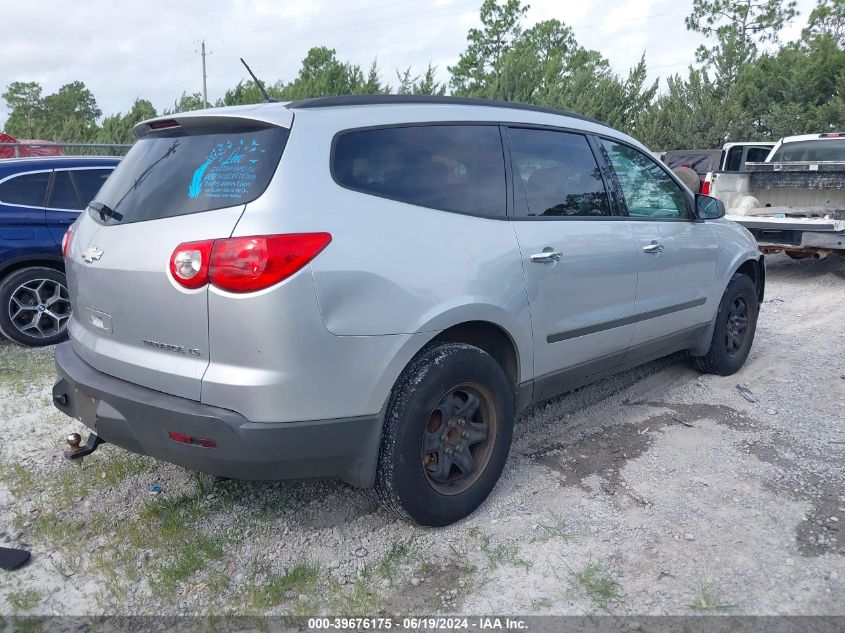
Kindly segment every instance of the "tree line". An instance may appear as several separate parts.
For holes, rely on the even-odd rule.
[[[845,0],[818,0],[798,41],[779,42],[780,31],[798,18],[795,0],[693,0],[686,28],[704,35],[707,43],[698,49],[695,62],[685,73],[668,76],[665,90],[658,91],[658,81],[649,82],[645,54],[627,74],[616,74],[601,52],[581,47],[571,27],[556,19],[525,25],[528,6],[519,0],[484,0],[480,10],[480,27],[469,30],[466,47],[454,65],[448,67],[449,80],[439,83],[435,66],[418,73],[409,68],[396,72],[394,82],[385,81],[376,60],[367,68],[339,60],[335,50],[325,47],[311,47],[292,82],[277,81],[265,87],[270,97],[285,101],[319,96],[353,94],[406,94],[471,96],[529,103],[568,110],[592,117],[627,132],[654,149],[715,148],[730,140],[774,140],[784,135],[845,129]],[[103,117],[92,92],[80,81],[72,81],[47,96],[37,82],[13,82],[2,95],[10,114],[4,130],[15,137],[87,142],[132,142],[131,127],[148,117],[205,107],[200,93],[185,93],[160,114],[147,99],[136,99],[129,111]],[[225,106],[264,101],[254,81],[240,81],[212,105]]]

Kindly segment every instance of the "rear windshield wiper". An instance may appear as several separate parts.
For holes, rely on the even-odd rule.
[[[89,203],[89,207],[101,215],[101,221],[105,221],[106,217],[113,219],[117,222],[119,222],[123,219],[123,215],[117,212],[107,205],[101,202],[96,201]]]
[[[145,168],[139,176],[135,180],[133,184],[119,199],[112,208],[100,202],[93,203],[90,206],[101,215],[101,221],[105,222],[106,216],[119,223],[125,217],[116,210],[131,192],[136,189],[159,164],[169,156],[174,154],[179,144],[179,140],[175,139],[164,154]]]

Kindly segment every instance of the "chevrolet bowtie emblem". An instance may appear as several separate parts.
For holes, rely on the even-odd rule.
[[[82,255],[82,259],[87,263],[91,263],[100,259],[104,251],[95,246],[90,246],[92,247],[87,248]]]

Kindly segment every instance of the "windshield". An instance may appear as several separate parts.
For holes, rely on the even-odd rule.
[[[136,142],[92,202],[89,214],[99,221],[108,224],[122,224],[190,214],[243,204],[254,200],[264,192],[274,174],[288,137],[288,129],[276,127],[216,128],[181,130],[173,134],[142,139]]]
[[[812,140],[783,143],[773,155],[769,162],[798,161],[810,161],[814,162],[831,161],[845,161],[845,139],[821,140]]]

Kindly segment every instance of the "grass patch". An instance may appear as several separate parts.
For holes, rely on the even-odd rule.
[[[568,542],[574,538],[573,534],[568,531],[567,525],[564,519],[558,515],[550,511],[549,518],[537,524],[539,534],[534,540],[535,542],[544,543],[556,538]]]
[[[112,449],[108,447],[101,447],[96,458],[82,458],[82,463],[76,462],[65,464],[54,478],[57,496],[67,503],[74,503],[87,497],[91,491],[104,487],[115,487],[126,479],[146,473],[152,469],[154,463],[151,459],[136,455],[122,449]]]
[[[394,582],[401,566],[405,563],[409,561],[411,554],[409,545],[395,538],[388,549],[381,557],[376,566],[377,573],[383,578],[388,579],[392,585]]]
[[[363,574],[363,577],[356,579],[353,584],[351,591],[342,593],[340,597],[340,603],[338,606],[338,612],[358,616],[371,615],[377,611],[381,600],[381,594],[371,585],[369,574]]]
[[[621,586],[616,575],[602,565],[591,561],[579,570],[570,570],[571,581],[575,588],[593,604],[593,606],[603,611],[609,611],[609,607],[621,599]]]
[[[11,463],[0,463],[0,478],[10,491],[16,497],[22,497],[30,494],[35,490],[34,486],[35,480],[34,473],[15,461]]]
[[[96,532],[82,520],[65,518],[63,514],[51,512],[44,512],[29,516],[30,525],[28,529],[35,539],[46,543],[52,548],[59,550],[68,550],[79,547],[80,543],[84,541],[86,532]],[[99,520],[94,523],[99,525]]]
[[[263,610],[270,607],[282,605],[288,601],[288,592],[292,593],[294,599],[298,600],[299,595],[313,595],[320,577],[319,568],[316,564],[308,562],[298,562],[281,573],[267,573],[263,584],[258,584],[257,580],[249,589],[247,593],[247,602],[252,608]]]
[[[8,603],[13,613],[18,614],[32,611],[41,602],[41,595],[39,591],[33,588],[29,588],[22,591],[9,593],[6,597]]]
[[[501,565],[506,564],[523,568],[529,571],[533,566],[533,562],[519,557],[519,551],[516,545],[493,544],[490,537],[474,526],[470,528],[468,532],[469,536],[478,541],[481,549],[488,561],[488,566],[492,571]]]
[[[122,536],[138,549],[159,550],[155,557],[166,561],[158,567],[150,566],[153,575],[149,585],[165,599],[175,595],[179,587],[198,572],[204,569],[209,561],[220,559],[223,555],[226,539],[201,533],[196,526],[196,521],[209,511],[200,496],[186,494],[173,498],[158,496],[148,500],[138,514],[138,520],[118,528],[118,538]]]
[[[545,610],[550,608],[554,605],[551,600],[544,597],[535,599],[531,599],[531,605],[534,610]]]
[[[206,536],[194,534],[189,541],[179,544],[173,558],[161,566],[157,571],[157,577],[152,584],[153,588],[162,591],[166,594],[175,593],[179,586],[199,571],[205,568],[208,561],[221,559],[224,550],[218,539]]]
[[[719,600],[711,593],[711,589],[706,582],[700,588],[693,602],[688,605],[689,608],[697,611],[714,612],[729,612],[738,608],[738,605],[734,604],[723,603]]]
[[[21,394],[30,390],[32,385],[45,384],[51,382],[55,375],[53,351],[53,347],[41,348],[27,348],[9,343],[4,344],[0,343],[0,350],[2,350],[2,360],[0,360],[0,386],[16,393]]]

